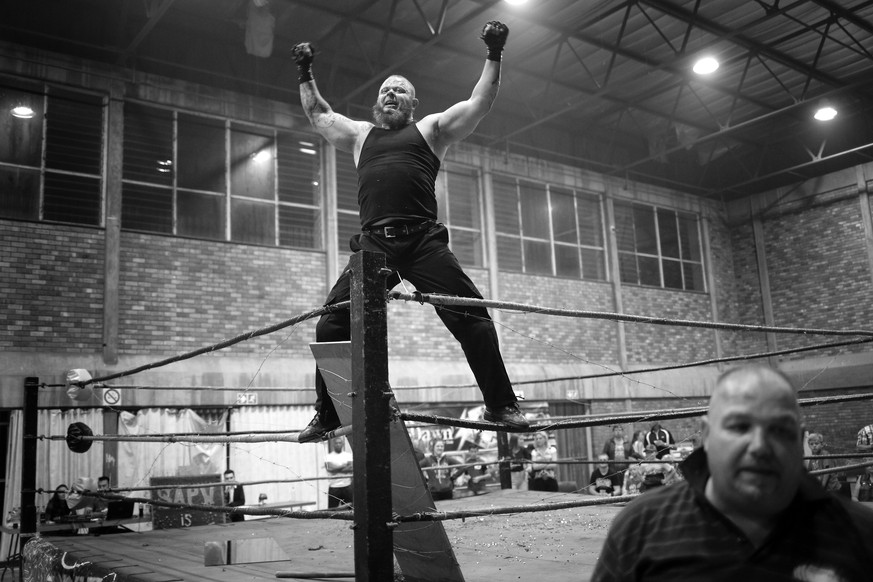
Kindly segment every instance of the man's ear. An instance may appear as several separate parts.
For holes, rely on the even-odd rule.
[[[416,98],[413,98],[412,102],[412,106],[414,110],[418,105],[420,101]]]

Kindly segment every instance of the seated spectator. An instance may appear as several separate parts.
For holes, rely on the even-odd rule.
[[[555,472],[557,466],[554,461],[557,460],[557,452],[555,448],[549,444],[547,434],[541,431],[534,434],[534,447],[531,453],[531,470],[529,482],[529,490],[534,491],[546,491],[557,492],[559,487]]]
[[[109,499],[101,497],[95,497],[94,511],[105,514],[107,512]],[[98,477],[97,484],[97,490],[101,492],[110,492],[110,480],[108,476],[103,475],[103,476]]]
[[[66,501],[69,509],[79,515],[89,515],[94,512],[97,504],[97,499],[90,493],[95,491],[95,486],[93,478],[87,477],[79,477],[66,496]]]
[[[591,474],[588,490],[592,495],[605,496],[617,496],[622,494],[622,490],[623,474],[613,470],[609,463],[609,457],[605,454],[601,454],[598,458],[599,463]]]
[[[648,490],[673,483],[680,480],[678,472],[672,463],[672,457],[665,462],[659,462],[657,455],[658,451],[656,445],[646,445],[646,459],[642,462],[629,468],[624,481],[626,494],[642,493]]]
[[[487,482],[492,480],[492,476],[488,469],[488,465],[484,464],[484,460],[479,455],[480,450],[478,444],[472,444],[468,450],[465,460],[465,464],[472,464],[472,466],[467,467],[464,472],[468,476],[467,487],[470,492],[474,495],[480,495],[486,493]]]
[[[69,515],[73,512],[68,505],[66,499],[68,491],[67,485],[62,483],[57,486],[52,496],[46,505],[44,514],[47,521],[55,521],[59,518]]]
[[[235,473],[232,469],[227,469],[223,474],[223,481],[230,484],[224,486],[223,499],[224,497],[224,505],[230,507],[239,507],[246,504],[244,490],[242,486],[236,484]],[[245,521],[245,514],[232,513],[229,516],[231,522],[240,522]]]

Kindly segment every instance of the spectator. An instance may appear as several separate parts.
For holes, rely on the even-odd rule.
[[[801,417],[795,391],[786,376],[766,366],[756,365],[729,370],[717,380],[703,427],[703,448],[695,450],[681,465],[686,480],[635,499],[613,521],[591,580],[617,582],[632,580],[801,580],[854,581],[869,580],[873,567],[873,511],[827,493],[804,471]]]
[[[856,446],[857,452],[869,452],[873,451],[873,424],[869,424],[858,431]]]
[[[49,521],[55,521],[60,518],[70,515],[72,511],[68,505],[66,500],[68,489],[67,485],[62,483],[57,486],[52,496],[46,505],[45,510],[45,519]]]
[[[656,448],[656,457],[659,459],[670,453],[671,449],[675,447],[675,440],[670,432],[662,427],[663,426],[657,421],[651,428],[650,432],[645,436],[645,443],[646,447],[653,444]]]
[[[325,461],[325,467],[329,475],[335,477],[329,481],[328,494],[328,509],[351,507],[353,499],[353,484],[352,479],[353,461],[352,452],[345,450],[345,437],[334,437],[330,442],[330,448]]]
[[[529,483],[529,489],[533,491],[552,491],[557,492],[559,489],[558,482],[555,475],[557,452],[555,448],[549,444],[548,437],[545,432],[536,432],[534,439],[534,447],[531,453],[531,471]]]
[[[74,512],[79,515],[88,515],[94,512],[96,499],[91,493],[96,490],[93,478],[87,477],[79,477],[71,488],[66,497],[68,507]]]
[[[607,496],[617,496],[622,494],[622,485],[623,479],[620,473],[618,473],[609,465],[609,457],[605,454],[601,454],[598,458],[599,463],[592,472],[589,483],[589,491],[592,495]]]
[[[643,455],[638,455],[633,449],[632,443],[626,440],[624,434],[624,429],[620,424],[612,426],[613,436],[605,442],[602,452],[607,455],[612,464],[613,469],[621,475],[626,471],[629,465],[625,461],[631,459],[642,459]]]
[[[453,499],[454,479],[458,476],[453,473],[451,467],[456,464],[450,460],[445,454],[445,443],[442,439],[436,438],[431,441],[430,445],[431,451],[422,462],[422,468],[433,468],[432,470],[424,471],[425,478],[433,500]]]
[[[645,457],[645,441],[646,431],[636,431],[633,436],[632,441],[632,449],[636,454],[638,459],[641,459]]]
[[[225,507],[239,507],[246,504],[244,491],[242,486],[235,484],[235,472],[228,468],[223,475],[223,481],[230,484],[225,486],[223,495]],[[241,522],[245,520],[245,515],[238,513],[231,513],[229,517],[231,522]]]
[[[492,480],[492,476],[487,465],[481,457],[479,453],[481,448],[476,444],[472,444],[468,450],[465,460],[465,464],[473,465],[466,468],[464,472],[468,477],[467,486],[468,490],[474,495],[481,495],[487,493],[487,482]]]
[[[97,478],[97,491],[106,493],[110,492],[110,480],[108,476],[104,475]],[[99,497],[95,497],[94,506],[94,511],[102,513],[106,513],[109,501],[107,498]]]
[[[515,490],[528,490],[528,475],[531,456],[530,448],[522,447],[518,435],[512,434],[509,438],[510,453],[509,454],[509,467],[511,476],[512,488]]]
[[[864,468],[864,473],[861,474],[855,484],[853,497],[856,501],[865,502],[873,502],[873,465],[870,465]],[[863,461],[873,463],[873,458],[867,457]]]
[[[656,445],[647,445],[645,450],[646,456],[643,462],[632,466],[628,469],[624,478],[624,493],[629,494],[642,493],[648,490],[667,485],[679,480],[679,475],[672,463],[672,457],[667,458],[664,462],[658,462]]]
[[[824,447],[824,440],[822,434],[813,432],[808,435],[807,442],[810,449],[810,457],[816,457],[825,456],[831,454]],[[829,473],[815,476],[826,490],[835,492],[839,492],[841,485],[837,473]],[[817,459],[813,458],[803,462],[808,471],[816,471],[831,468],[836,466],[832,460],[828,459]]]

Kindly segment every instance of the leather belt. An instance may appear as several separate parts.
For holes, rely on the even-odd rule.
[[[413,224],[389,225],[362,229],[365,233],[375,235],[386,238],[393,238],[407,236],[421,232],[428,229],[436,223],[431,220]]]

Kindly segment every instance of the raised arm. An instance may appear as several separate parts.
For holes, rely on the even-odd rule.
[[[354,153],[357,159],[357,152],[360,148],[359,144],[373,125],[367,122],[352,120],[335,112],[321,95],[312,76],[311,66],[314,59],[314,49],[310,43],[305,42],[294,45],[292,53],[298,68],[298,78],[301,102],[304,112],[315,130],[334,146],[341,150]]]
[[[431,146],[438,157],[442,158],[447,148],[452,144],[463,139],[471,134],[480,122],[490,110],[499,90],[502,52],[508,36],[508,28],[500,22],[491,21],[484,26],[480,37],[487,46],[487,57],[482,73],[469,98],[453,105],[443,112],[427,116],[422,121],[426,134],[430,135]]]

